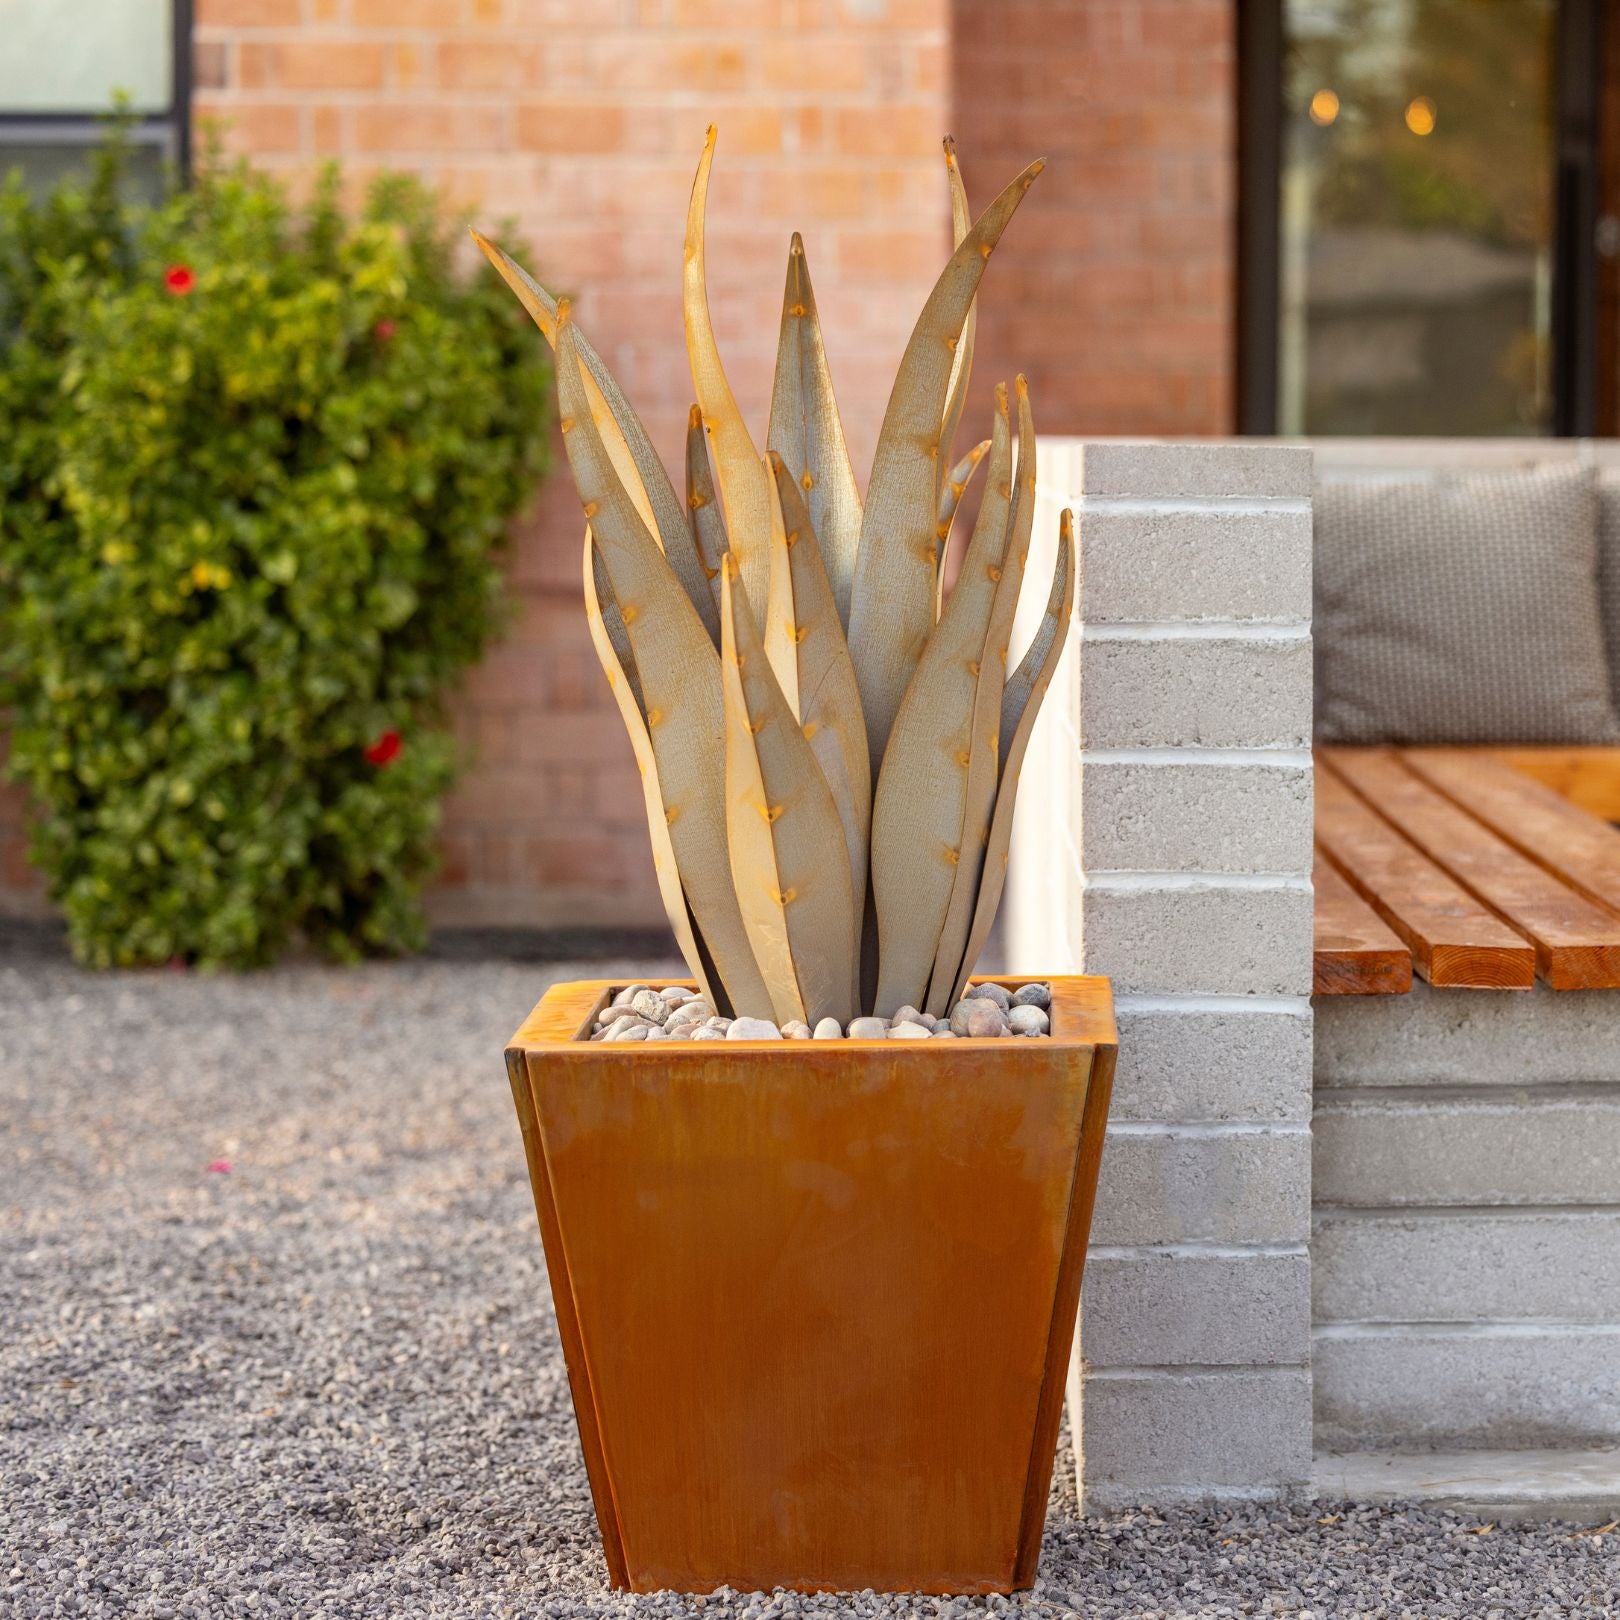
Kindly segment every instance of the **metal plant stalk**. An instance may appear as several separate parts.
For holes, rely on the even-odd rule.
[[[973,222],[952,144],[944,142],[956,247],[920,313],[894,383],[863,500],[847,452],[801,237],[792,236],[765,452],[752,439],[722,367],[707,301],[703,219],[716,135],[710,128],[691,194],[683,266],[685,333],[697,401],[690,414],[683,497],[676,492],[637,415],[569,311],[492,241],[473,235],[555,349],[563,440],[586,518],[582,580],[591,635],[636,753],[662,902],[690,970],[721,1013],[811,1023],[910,1006],[943,1017],[960,996],[1001,901],[1018,774],[1040,703],[1062,651],[1077,584],[1072,518],[1065,510],[1045,616],[1022,662],[1009,673],[1006,657],[1035,515],[1035,430],[1026,384],[998,387],[990,437],[951,463],[971,368],[976,293],[987,259],[1042,165],[1033,162]],[[944,561],[963,489],[982,463],[987,481],[953,589],[943,591]]]

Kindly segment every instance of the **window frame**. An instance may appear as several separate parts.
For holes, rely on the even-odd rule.
[[[172,90],[170,106],[162,111],[131,114],[128,137],[134,146],[154,148],[174,164],[183,182],[190,179],[192,160],[191,112],[193,89],[193,0],[170,0],[172,23]],[[0,176],[10,165],[8,153],[35,146],[48,145],[95,147],[105,136],[108,113],[14,112],[0,107]]]
[[[1601,123],[1606,98],[1620,94],[1620,85],[1603,82],[1606,0],[1559,0],[1557,17],[1552,328],[1553,417],[1549,437],[1589,436],[1597,431],[1598,402],[1615,394],[1615,358],[1599,352],[1599,223]],[[1241,434],[1267,436],[1277,433],[1280,293],[1280,183],[1285,116],[1283,76],[1284,0],[1237,0],[1238,69],[1237,331],[1235,420]]]

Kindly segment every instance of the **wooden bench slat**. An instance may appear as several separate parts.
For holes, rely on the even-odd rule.
[[[1313,993],[1321,995],[1376,995],[1408,993],[1413,980],[1412,953],[1324,857],[1318,853],[1313,874],[1315,888]]]
[[[1434,986],[1498,989],[1532,988],[1535,975],[1534,946],[1506,925],[1357,797],[1319,758],[1315,781],[1316,834],[1318,843],[1345,879],[1410,949],[1416,970]]]
[[[1493,747],[1488,751],[1510,768],[1543,784],[1581,809],[1607,822],[1620,822],[1620,746],[1555,747]]]
[[[1463,748],[1402,748],[1400,757],[1412,769],[1530,859],[1596,903],[1620,911],[1620,831],[1483,750]]]
[[[1585,897],[1518,851],[1408,768],[1393,749],[1325,749],[1326,764],[1372,807],[1473,894],[1534,945],[1538,972],[1553,989],[1620,988],[1620,916]]]

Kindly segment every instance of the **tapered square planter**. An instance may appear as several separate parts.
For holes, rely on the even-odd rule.
[[[1051,1035],[1001,1040],[590,1043],[583,1038],[617,985],[585,981],[552,988],[515,1036],[507,1053],[585,1459],[612,1584],[640,1591],[784,1588],[979,1593],[1027,1588],[1036,1571],[1118,1038],[1106,979],[1052,979]]]

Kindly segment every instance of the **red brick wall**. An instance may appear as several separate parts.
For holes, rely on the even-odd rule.
[[[711,301],[732,383],[757,432],[763,432],[790,230],[803,228],[857,465],[869,456],[893,367],[946,244],[944,174],[937,143],[948,122],[947,0],[198,0],[198,117],[228,119],[227,145],[298,177],[331,153],[358,179],[379,166],[418,169],[489,223],[509,214],[534,248],[533,270],[552,287],[577,292],[576,314],[618,375],[672,469],[680,468],[691,385],[684,354],[679,289],[685,205],[708,121],[720,126],[709,218]],[[447,810],[444,873],[432,899],[439,920],[537,924],[656,921],[660,917],[632,757],[586,635],[578,589],[581,519],[560,451],[536,521],[522,526],[510,576],[519,611],[513,634],[470,679],[459,716],[475,759]]]
[[[711,302],[733,384],[757,432],[764,424],[789,230],[803,229],[856,464],[863,477],[900,350],[947,245],[939,136],[953,129],[975,208],[1036,154],[1052,160],[986,274],[971,430],[986,422],[991,383],[1024,368],[1044,432],[1217,433],[1230,425],[1233,3],[1219,0],[196,0],[197,117],[224,121],[226,145],[299,182],[332,155],[357,183],[380,166],[417,169],[487,221],[514,215],[543,281],[577,294],[577,314],[621,379],[670,465],[679,468],[689,391],[679,301],[681,238],[689,183],[709,119],[721,129],[710,207]],[[472,762],[448,809],[434,915],[442,921],[537,924],[642,923],[660,918],[632,760],[585,633],[578,591],[580,518],[560,453],[535,517],[520,527],[510,575],[517,611],[513,633],[471,678],[458,710]],[[22,886],[18,801],[0,795],[0,911],[38,904]]]
[[[1221,0],[953,0],[954,128],[974,206],[1034,156],[1050,159],[985,274],[970,426],[988,419],[990,385],[1022,368],[1029,377],[1037,424],[1044,433],[1210,435],[1231,431],[1234,345],[1235,3]]]

